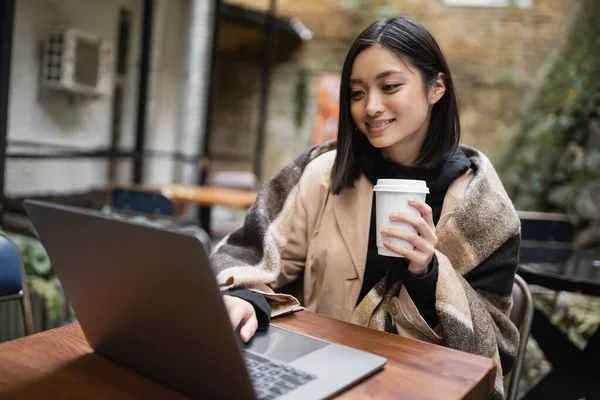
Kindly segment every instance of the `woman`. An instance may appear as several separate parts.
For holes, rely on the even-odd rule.
[[[479,151],[459,144],[460,129],[454,85],[445,59],[435,40],[424,27],[411,19],[404,17],[377,21],[360,34],[349,51],[342,72],[338,141],[314,147],[285,168],[265,186],[247,216],[243,227],[223,240],[211,257],[233,325],[241,328],[242,339],[249,340],[259,326],[266,327],[270,317],[302,309],[294,297],[274,291],[291,282],[300,280],[305,309],[361,325],[443,345],[493,358],[498,365],[494,397],[502,398],[502,377],[512,366],[518,343],[518,332],[508,317],[520,240],[519,221],[513,206],[489,160]],[[419,234],[393,229],[381,231],[384,236],[405,239],[416,247],[412,251],[386,240],[385,247],[405,258],[379,256],[377,252],[373,184],[380,178],[417,179],[426,181],[430,191],[425,202],[412,201],[423,216],[393,213],[389,219],[411,223]]]

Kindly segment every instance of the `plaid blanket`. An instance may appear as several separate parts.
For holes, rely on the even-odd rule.
[[[503,399],[503,372],[508,374],[516,355],[519,338],[518,331],[508,317],[512,303],[511,295],[520,244],[520,224],[518,216],[491,163],[481,152],[462,144],[460,148],[472,162],[473,177],[462,199],[450,218],[437,233],[439,242],[436,252],[439,264],[439,271],[436,292],[436,307],[444,343],[447,347],[491,358],[496,362],[497,368],[493,399]],[[249,209],[243,227],[222,240],[211,255],[211,261],[222,289],[245,287],[267,294],[272,293],[269,284],[275,281],[281,268],[281,254],[294,219],[294,205],[299,179],[306,165],[316,157],[335,148],[335,141],[311,148],[282,170],[262,188],[254,205]],[[351,319],[353,323],[383,331],[392,331],[394,323],[388,311],[391,299],[399,294],[401,283],[398,278],[389,277],[380,281],[355,308]],[[271,303],[274,316],[300,309],[298,301],[290,295],[267,296]]]

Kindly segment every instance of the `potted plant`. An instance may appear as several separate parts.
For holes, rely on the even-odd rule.
[[[29,290],[37,332],[55,327],[63,323],[66,318],[66,300],[59,281],[54,272],[49,258],[44,248],[37,237],[13,234],[9,234],[10,238],[14,241],[18,248],[23,261],[25,272],[25,279]]]

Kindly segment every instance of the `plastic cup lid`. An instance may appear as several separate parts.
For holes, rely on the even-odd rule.
[[[424,193],[428,194],[429,190],[427,186],[425,181],[421,180],[388,179],[378,179],[377,183],[372,190],[377,191],[402,192],[417,193]]]

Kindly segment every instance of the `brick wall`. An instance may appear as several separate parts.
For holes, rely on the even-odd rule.
[[[276,66],[271,93],[266,150],[264,164],[265,178],[272,175],[309,144],[313,126],[316,88],[309,88],[308,112],[300,130],[293,129],[294,89],[298,71],[305,67],[309,72],[309,81],[313,87],[320,72],[339,72],[347,49],[357,34],[372,21],[381,16],[393,14],[412,16],[431,30],[448,58],[458,88],[463,128],[463,142],[481,148],[493,161],[499,157],[501,147],[510,139],[525,97],[536,85],[541,72],[561,34],[570,11],[576,0],[541,0],[532,8],[498,7],[460,7],[444,5],[442,0],[355,1],[347,0],[277,0],[278,14],[285,17],[298,17],[315,35],[287,63]],[[262,10],[267,10],[269,0],[226,0],[231,3]],[[255,127],[243,126],[243,135],[255,135]],[[257,103],[259,96],[257,92],[246,94]],[[241,113],[252,112],[249,107]],[[222,129],[215,127],[216,133]]]

